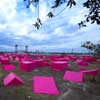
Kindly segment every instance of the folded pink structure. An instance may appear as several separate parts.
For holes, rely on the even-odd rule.
[[[82,83],[83,81],[83,73],[81,72],[68,71],[66,71],[64,75],[63,79],[66,80],[78,83]]]
[[[51,65],[52,70],[59,71],[63,71],[69,68],[69,66],[68,62],[64,61],[53,61]]]
[[[3,82],[4,86],[19,86],[25,83],[24,82],[19,76],[18,76],[12,72],[10,74],[3,79]]]
[[[36,65],[35,64],[34,62],[30,61],[24,61],[20,62],[20,70],[26,72],[30,72],[34,70]]]
[[[2,65],[5,64],[9,64],[10,62],[8,58],[6,57],[2,57],[0,61]]]
[[[80,66],[88,66],[88,62],[87,62],[83,60],[80,59],[76,60],[76,63]]]
[[[13,66],[15,65],[9,64],[5,65],[3,65],[2,68],[4,71],[10,71],[14,70],[15,67]]]
[[[40,93],[49,94],[54,95],[58,95],[59,93],[58,89],[57,88],[53,77],[52,76],[46,77],[48,76],[34,76],[33,79],[33,93],[39,94]]]
[[[85,75],[89,75],[96,76],[99,72],[99,70],[97,69],[94,69],[90,70],[86,70],[81,72]]]
[[[43,60],[42,59],[38,59],[36,60],[32,60],[32,62],[34,62],[36,67],[39,67],[44,66]]]

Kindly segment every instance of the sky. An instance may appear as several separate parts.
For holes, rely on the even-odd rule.
[[[19,48],[17,49],[22,50],[24,50],[24,46],[27,45],[29,46],[29,51],[36,51],[34,50],[46,51],[51,52],[49,51],[55,52],[53,51],[62,52],[66,52],[66,51],[74,49],[75,50],[82,50],[84,49],[80,47],[82,43],[83,43],[86,41],[91,41],[96,43],[96,42],[100,41],[100,26],[99,26],[95,24],[91,24],[87,23],[88,27],[83,28],[79,29],[78,23],[85,18],[84,15],[88,13],[88,9],[84,8],[82,5],[83,2],[87,0],[76,0],[77,6],[74,7],[70,9],[71,8],[67,8],[61,13],[60,13],[66,6],[66,4],[63,4],[57,8],[53,10],[51,8],[51,7],[54,3],[55,0],[40,0],[39,5],[40,5],[39,9],[40,9],[39,15],[43,25],[41,27],[39,30],[37,30],[31,25],[36,22],[37,16],[37,10],[35,6],[31,4],[30,8],[27,9],[26,6],[27,2],[23,2],[23,0],[0,0],[0,51],[14,51],[14,45],[17,44],[18,44]],[[53,18],[48,18],[47,15],[50,11],[53,11],[53,14],[56,16]]]

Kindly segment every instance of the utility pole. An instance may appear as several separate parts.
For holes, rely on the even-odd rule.
[[[15,48],[15,53],[18,53],[18,45],[16,43]]]
[[[28,53],[28,45],[26,45],[25,48],[25,53]]]

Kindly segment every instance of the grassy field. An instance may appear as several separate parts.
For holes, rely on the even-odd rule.
[[[23,72],[19,70],[19,67],[18,62],[12,62],[12,64],[14,64],[16,68],[15,69],[13,72],[20,76],[24,81],[26,83],[20,87],[4,87],[3,85],[3,81],[2,81],[5,76],[9,74],[9,72],[4,72],[1,67],[2,67],[0,64],[0,100],[100,100],[100,72],[98,76],[96,76],[96,81],[92,81],[90,80],[91,78],[90,76],[86,76],[84,79],[84,83],[83,84],[79,84],[68,82],[70,81],[65,81],[62,79],[64,75],[64,72],[59,72],[53,71],[49,68],[51,67],[39,67],[34,70],[31,72]],[[54,76],[55,81],[60,92],[60,95],[56,96],[49,95],[45,94],[34,94],[32,91],[32,77],[36,75]],[[100,63],[91,63],[87,69],[93,69],[97,68],[100,69]],[[70,66],[71,65],[69,70],[79,71],[78,70],[77,66],[74,62],[70,62]]]

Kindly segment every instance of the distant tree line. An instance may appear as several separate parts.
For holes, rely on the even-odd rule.
[[[91,51],[95,54],[95,55],[100,56],[100,42],[96,43],[95,44],[90,41],[86,41],[85,43],[80,46],[86,48]]]

